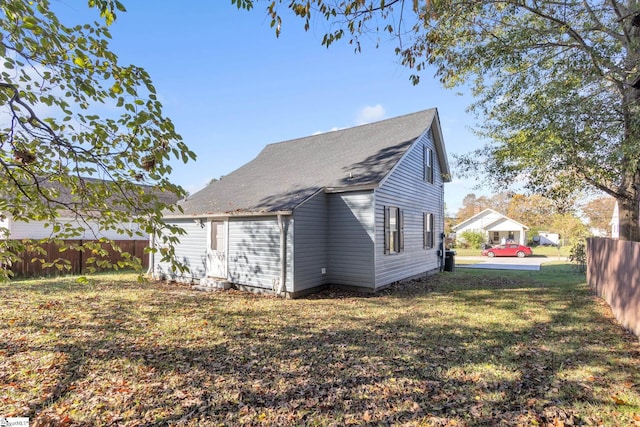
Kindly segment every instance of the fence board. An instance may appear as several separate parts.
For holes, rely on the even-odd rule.
[[[19,254],[20,260],[12,265],[12,271],[16,277],[31,277],[70,274],[82,274],[87,272],[87,265],[86,260],[93,255],[88,253],[70,249],[60,252],[58,245],[52,242],[40,244],[38,245],[46,251],[46,255],[42,255],[34,250],[31,251],[27,250]],[[148,268],[149,261],[148,256],[144,252],[149,245],[149,240],[118,240],[113,242],[125,252],[141,259],[143,268]],[[44,260],[44,262],[53,262],[59,259],[69,261],[71,269],[60,271],[55,267],[51,267],[43,268],[43,263],[39,260]],[[103,243],[102,247],[108,251],[108,256],[100,259],[108,259],[112,264],[120,260],[120,255],[107,244]],[[75,240],[65,240],[64,243],[68,245],[70,244],[81,245],[87,242],[95,242],[97,241]],[[102,271],[99,267],[97,270]]]
[[[640,242],[633,242],[602,238],[588,238],[587,243],[587,282],[590,287],[611,306],[613,313],[623,326],[640,337],[640,267]]]

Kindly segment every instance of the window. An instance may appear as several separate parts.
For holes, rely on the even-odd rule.
[[[493,233],[493,237],[492,241],[495,242],[499,242],[500,240],[499,232],[498,231],[494,231]]]
[[[385,211],[384,236],[385,252],[387,254],[401,253],[404,248],[404,225],[403,212],[397,207],[392,207],[386,206]]]
[[[225,225],[224,221],[211,221],[211,249],[215,251],[225,251],[224,243],[225,245]]]
[[[433,155],[433,151],[429,148],[425,146],[423,154],[424,168],[424,179],[426,182],[433,183],[434,181]]]
[[[434,215],[431,213],[423,213],[423,247],[426,249],[430,249],[434,248],[435,244],[434,219]]]

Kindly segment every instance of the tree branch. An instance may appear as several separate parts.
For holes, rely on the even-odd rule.
[[[596,56],[593,50],[579,33],[567,22],[555,17],[542,12],[540,9],[531,7],[526,4],[527,3],[511,2],[516,6],[528,11],[534,15],[546,20],[554,23],[563,28],[565,28],[570,37],[576,41],[580,47],[580,50],[584,51],[590,57],[593,64],[599,75],[606,78],[606,74],[601,65],[601,61],[606,62],[609,69],[618,68],[615,64],[609,61],[604,61],[604,59]]]

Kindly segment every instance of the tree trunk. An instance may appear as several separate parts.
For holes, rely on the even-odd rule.
[[[619,209],[619,236],[621,240],[636,241],[640,241],[640,195],[637,190],[633,192],[635,197],[629,198],[624,198],[618,199]]]
[[[635,10],[634,15],[626,17],[631,25],[627,25],[626,62],[626,69],[636,71],[629,74],[623,87],[623,119],[625,123],[624,144],[629,152],[623,159],[623,171],[621,190],[618,200],[619,210],[619,226],[620,240],[640,241],[640,161],[637,148],[640,141],[640,75],[637,71],[637,65],[640,61],[640,13],[637,9],[637,0],[630,0],[625,3],[626,10]]]

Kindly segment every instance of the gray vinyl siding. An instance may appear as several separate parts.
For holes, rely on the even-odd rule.
[[[294,240],[295,244],[294,253],[294,280],[295,292],[323,285],[329,283],[327,274],[322,274],[322,269],[330,270],[328,260],[328,245],[329,241],[328,224],[328,196],[322,191],[296,208],[294,212]]]
[[[229,222],[228,243],[228,277],[230,281],[236,284],[271,290],[277,287],[280,277],[280,234],[277,217],[246,218],[231,218]],[[291,264],[293,248],[293,240],[292,236],[293,222],[289,217],[285,217],[286,235],[286,251],[287,267],[285,283],[287,291],[292,292],[292,271]]]
[[[411,148],[376,192],[375,216],[376,244],[375,254],[376,266],[376,287],[384,286],[397,281],[439,268],[440,260],[438,256],[444,224],[443,184],[439,162],[434,158],[434,184],[424,182],[423,165],[423,150],[425,145],[432,149],[435,157],[436,153],[430,130]],[[404,215],[404,251],[396,254],[384,254],[384,210],[385,206],[394,206],[400,208]],[[423,249],[423,215],[426,212],[434,214],[435,242],[434,249]]]
[[[156,255],[156,263],[154,271],[157,276],[169,279],[181,281],[188,281],[205,277],[206,271],[207,227],[203,228],[190,219],[172,220],[166,221],[170,224],[179,226],[185,230],[186,234],[179,237],[180,241],[175,247],[176,258],[189,268],[189,272],[183,274],[172,271],[171,266],[167,263],[158,262],[161,255]]]
[[[335,284],[370,288],[374,289],[374,244],[375,230],[373,191],[362,191],[360,192],[340,193],[328,195],[329,199],[329,244],[328,258],[329,262],[327,273],[329,282]]]

